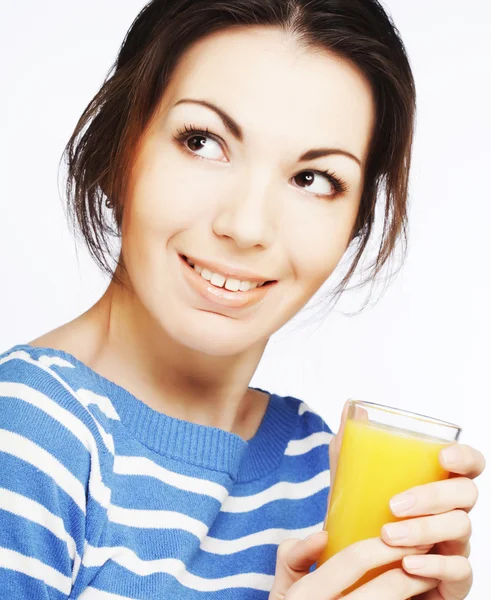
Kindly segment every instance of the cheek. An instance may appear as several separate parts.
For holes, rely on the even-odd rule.
[[[324,215],[319,215],[314,219],[310,219],[300,231],[298,227],[291,230],[290,243],[293,267],[297,278],[311,288],[317,289],[332,274],[345,252],[349,244],[351,231],[356,218],[356,211],[343,205],[342,210],[335,209],[330,207],[326,210]]]
[[[138,167],[127,203],[128,213],[128,229],[139,232],[145,238],[154,234],[169,237],[181,231],[197,227],[210,226],[215,216],[218,205],[230,195],[227,191],[228,179],[219,169],[215,170],[200,164],[199,160],[181,156],[175,149],[168,149],[167,152],[154,153]]]

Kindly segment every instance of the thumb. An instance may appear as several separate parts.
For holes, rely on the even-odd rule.
[[[326,545],[328,536],[326,531],[321,531],[313,534],[304,539],[290,538],[281,542],[278,548],[274,583],[269,596],[269,600],[284,600],[286,594],[293,584],[309,573],[310,568],[320,556]]]
[[[331,491],[329,492],[328,503],[328,510],[330,505],[332,486],[335,478],[335,474],[337,469],[337,465],[346,423],[349,411],[349,404],[350,400],[347,400],[344,405],[341,418],[340,426],[337,433],[333,439],[331,439],[329,446],[329,462],[331,486]]]

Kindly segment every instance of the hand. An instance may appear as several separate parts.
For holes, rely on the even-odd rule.
[[[327,533],[322,531],[303,540],[292,538],[283,541],[278,548],[275,577],[269,600],[337,600],[342,592],[352,586],[367,572],[377,567],[400,561],[404,556],[421,555],[428,551],[431,546],[422,547],[396,548],[388,546],[379,538],[373,538],[355,543],[336,554],[311,573],[308,570],[321,554],[325,547],[328,537]],[[390,570],[356,589],[343,598],[347,600],[406,600],[436,587],[438,580],[408,575],[404,570],[399,568]]]
[[[469,446],[455,444],[440,452],[440,462],[445,469],[451,472],[451,477],[447,480],[416,487],[403,494],[394,497],[391,502],[391,510],[396,517],[413,517],[395,524],[382,527],[382,538],[388,545],[409,546],[429,544],[433,546],[428,555],[424,557],[421,566],[411,567],[409,558],[403,561],[404,570],[408,573],[440,580],[437,587],[418,596],[418,600],[461,600],[467,597],[472,585],[472,571],[468,558],[470,554],[471,521],[468,514],[477,502],[478,491],[473,479],[479,476],[485,468],[485,459],[480,452]],[[406,528],[406,538],[389,538],[391,529],[399,525]],[[404,510],[403,499],[414,504]],[[447,459],[446,449],[450,451]]]

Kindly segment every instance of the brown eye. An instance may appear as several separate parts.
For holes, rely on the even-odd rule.
[[[300,187],[317,194],[330,196],[336,194],[335,186],[330,181],[327,175],[312,171],[304,171],[293,177],[296,184]]]
[[[204,158],[214,160],[222,160],[225,158],[223,153],[221,144],[210,134],[200,131],[179,131],[177,136],[173,136],[185,149],[198,158]]]
[[[207,139],[203,136],[199,135],[196,135],[189,138],[188,139],[186,143],[189,149],[195,152],[198,151],[203,148],[206,144]]]

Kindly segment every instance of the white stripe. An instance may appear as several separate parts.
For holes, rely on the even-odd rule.
[[[59,461],[46,450],[25,437],[7,430],[0,429],[0,450],[24,461],[32,465],[53,479],[57,485],[68,494],[84,513],[86,509],[85,489],[81,482]]]
[[[46,507],[37,502],[22,495],[4,488],[0,488],[0,509],[24,518],[30,521],[38,524],[48,530],[67,545],[68,552],[71,560],[75,560],[76,550],[76,543],[66,530],[62,518],[49,511]]]
[[[146,510],[132,509],[116,506],[111,504],[108,511],[108,517],[111,522],[134,528],[151,529],[179,529],[190,532],[201,539],[207,534],[209,528],[208,525],[199,520],[175,511],[159,510]]]
[[[95,424],[104,443],[109,452],[114,456],[115,452],[114,440],[111,434],[105,431],[101,424],[95,419]]]
[[[289,529],[279,528],[266,530],[245,536],[241,538],[230,540],[219,539],[206,536],[200,545],[200,550],[212,554],[225,556],[234,554],[255,547],[269,544],[278,545],[284,540],[292,537],[303,539],[309,535],[323,530],[324,522],[315,525],[298,529]],[[104,565],[108,560],[112,560],[125,568],[132,573],[139,575],[147,575],[159,572],[168,572],[168,565],[173,561],[179,559],[171,559],[143,560],[132,550],[124,546],[110,547],[95,547],[86,542],[83,558],[83,564],[87,567],[99,567]]]
[[[145,561],[139,558],[135,552],[125,547],[101,548],[89,547],[84,554],[83,564],[88,567],[97,567],[106,564],[108,560],[112,560],[129,571],[140,576],[146,576],[158,573],[163,573],[173,576],[185,587],[198,591],[209,592],[222,590],[237,587],[246,587],[266,591],[272,588],[273,576],[255,573],[247,573],[213,579],[205,578],[189,573],[184,562],[175,558],[158,559]],[[92,596],[86,596],[87,600],[92,600]],[[83,594],[80,598],[84,598]]]
[[[91,474],[89,480],[89,489],[92,497],[106,509],[110,501],[111,491],[102,480],[98,450],[96,441],[87,426],[70,412],[44,394],[22,383],[0,382],[0,396],[13,397],[33,405],[42,410],[69,430],[85,447],[91,453]],[[19,359],[45,370],[60,383],[77,402],[82,404],[75,393],[62,378],[39,362],[32,360],[25,351],[11,353],[6,359],[1,359],[0,364],[10,360]],[[112,437],[107,434],[102,438],[104,442],[109,444],[108,450],[115,449]],[[98,423],[87,409],[87,414],[93,422]]]
[[[58,422],[71,432],[84,446],[91,453],[97,453],[97,446],[92,434],[85,424],[72,413],[43,393],[23,383],[7,382],[0,381],[0,398],[4,397],[8,398],[13,397],[34,406],[42,411]],[[104,431],[106,445],[109,450],[114,447],[112,437]],[[100,426],[91,414],[90,417],[99,428]],[[108,435],[111,439],[107,440]]]
[[[215,579],[208,579],[202,578],[190,573],[185,568],[174,574],[176,579],[185,587],[199,591],[208,592],[227,590],[233,588],[248,588],[266,592],[270,591],[273,585],[274,579],[274,575],[267,575],[260,573],[246,573]]]
[[[278,500],[293,500],[306,498],[324,489],[330,485],[330,470],[324,470],[309,480],[297,483],[281,481],[276,484],[257,494],[248,496],[229,496],[225,501],[221,509],[222,512],[233,513],[239,513],[248,512],[259,508],[268,503]]]
[[[72,581],[74,584],[76,580],[82,563],[81,557],[77,552],[76,554],[72,569]]]
[[[314,448],[323,445],[328,445],[334,436],[328,432],[320,431],[312,434],[302,439],[296,440],[291,440],[286,448],[285,455],[294,456],[305,454]]]
[[[279,545],[285,539],[292,537],[303,539],[309,535],[318,531],[322,531],[324,523],[322,522],[313,526],[297,529],[274,528],[254,533],[240,538],[228,540],[215,538],[208,536],[204,539],[200,546],[201,550],[214,554],[221,555],[229,555],[258,546],[269,544]]]
[[[155,478],[178,489],[212,497],[228,508],[223,512],[247,512],[277,499],[285,499],[284,491],[289,489],[293,499],[306,497],[328,486],[330,482],[329,471],[323,471],[312,479],[301,483],[280,482],[254,495],[243,497],[228,496],[228,491],[221,485],[205,479],[201,479],[179,474],[159,466],[144,457],[121,456],[115,455],[114,472],[120,474],[137,476],[142,475]],[[241,502],[244,510],[235,509]],[[230,506],[234,507],[234,510],[229,510]],[[125,510],[134,510],[140,512],[135,509],[121,509]],[[117,509],[121,507],[113,507]]]
[[[136,600],[133,598],[127,597],[96,589],[92,587],[87,587],[79,597],[80,600]]]
[[[107,396],[100,395],[90,390],[81,388],[77,390],[77,395],[85,407],[87,407],[92,404],[96,405],[107,418],[114,420],[121,420],[110,400]]]
[[[221,512],[232,513],[243,513],[253,511],[270,502],[277,500],[294,500],[306,498],[328,487],[330,483],[330,470],[325,470],[309,480],[298,483],[294,483],[282,481],[257,494],[248,496],[228,496],[222,505]],[[138,528],[180,529],[190,532],[202,540],[208,531],[208,526],[201,521],[175,511],[135,509],[127,508],[110,504],[108,511],[108,517],[111,522]]]
[[[229,493],[225,487],[209,480],[185,475],[172,471],[158,465],[151,460],[145,457],[123,456],[115,456],[114,463],[114,472],[121,475],[142,476],[152,477],[164,483],[181,490],[211,497],[222,503]]]
[[[52,356],[44,355],[39,357],[39,361],[43,363],[47,367],[55,366],[67,368],[76,368],[73,364],[57,356]]]
[[[70,593],[72,584],[71,579],[50,566],[47,565],[37,559],[23,555],[15,551],[0,547],[0,567],[16,571],[41,581],[63,593],[68,596]]]
[[[306,412],[313,412],[309,405],[307,403],[303,402],[302,401],[299,405],[298,410],[298,415],[302,415]]]
[[[91,474],[89,480],[89,489],[91,494],[102,506],[106,507],[110,500],[111,490],[103,483],[100,471],[99,460],[97,445],[89,429],[77,417],[44,394],[22,383],[0,382],[0,398],[13,397],[38,408],[62,425],[65,428],[76,438],[81,442],[91,455]]]

